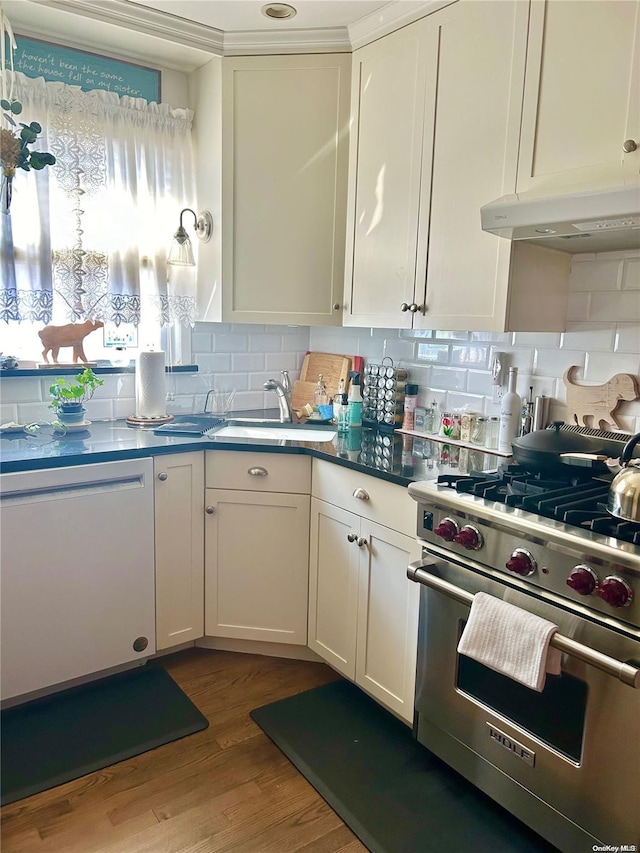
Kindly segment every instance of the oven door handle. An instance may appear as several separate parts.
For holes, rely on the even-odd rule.
[[[637,689],[640,688],[640,668],[608,656],[563,635],[556,633],[551,638],[550,645],[606,673],[615,677],[625,684]],[[470,607],[474,599],[474,595],[424,570],[428,566],[436,567],[437,561],[427,562],[423,560],[412,563],[407,567],[407,577],[411,580],[442,593],[462,604]]]

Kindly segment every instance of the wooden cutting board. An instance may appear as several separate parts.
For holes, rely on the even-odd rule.
[[[352,357],[344,355],[311,351],[306,354],[303,363],[299,380],[307,384],[311,383],[314,388],[317,384],[319,375],[323,374],[323,381],[329,397],[332,398],[338,391],[340,380],[343,379],[345,384],[345,391],[348,390],[348,374],[352,367]],[[313,403],[313,391],[310,400],[304,401]]]
[[[598,385],[577,385],[573,378],[574,371],[580,369],[576,366],[572,366],[565,373],[563,379],[566,388],[567,406],[567,421],[597,429],[608,429],[608,425],[613,424],[622,430],[621,425],[615,416],[615,410],[621,401],[632,401],[638,399],[639,394],[638,379],[634,375],[621,373],[615,375],[605,383]]]
[[[305,382],[301,380],[296,380],[292,387],[291,401],[292,409],[296,412],[300,412],[305,404],[313,405],[314,391],[318,382]]]

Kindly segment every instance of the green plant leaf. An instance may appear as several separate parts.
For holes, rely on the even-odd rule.
[[[16,127],[17,125],[15,121],[10,115],[5,113],[5,117],[7,120],[12,126]]]
[[[31,130],[38,134],[42,131],[42,127],[39,123],[34,121],[35,122],[31,122],[30,127]]]
[[[7,110],[11,109],[11,105],[10,102],[5,99],[1,99],[0,102],[0,107],[3,109]]]
[[[22,112],[22,105],[21,103],[17,101],[13,101],[10,106],[10,109],[13,114],[18,115]]]

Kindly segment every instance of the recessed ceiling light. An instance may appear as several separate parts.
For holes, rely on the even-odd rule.
[[[281,20],[291,18],[297,14],[297,10],[293,6],[282,3],[271,3],[262,7],[261,11],[263,15],[272,18]]]

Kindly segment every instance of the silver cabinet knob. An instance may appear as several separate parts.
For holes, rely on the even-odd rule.
[[[360,537],[357,541],[357,543],[359,547],[363,547],[367,545],[368,543],[367,539],[363,537]]]
[[[158,474],[158,480],[162,481],[166,481],[168,478],[168,474],[164,472]]]
[[[351,543],[355,542],[357,539],[357,535],[353,533],[348,533],[346,539]]]
[[[208,505],[205,510],[207,514],[214,514],[215,510],[214,506]]]
[[[370,500],[370,496],[364,489],[360,488],[356,488],[353,493],[353,497],[361,500],[366,501]]]
[[[334,303],[333,306],[333,310],[339,310],[341,306],[340,303]]]
[[[401,305],[400,309],[402,312],[406,312],[408,311],[410,307],[408,303],[404,302]]]
[[[263,477],[268,475],[268,470],[263,467],[253,467],[249,469],[247,473],[252,476],[258,476]]]
[[[415,313],[419,311],[420,307],[417,303],[414,302],[409,305],[409,309],[408,309],[411,313]]]
[[[626,153],[630,153],[636,151],[637,147],[638,147],[636,141],[632,139],[627,139],[623,144],[623,151]]]

